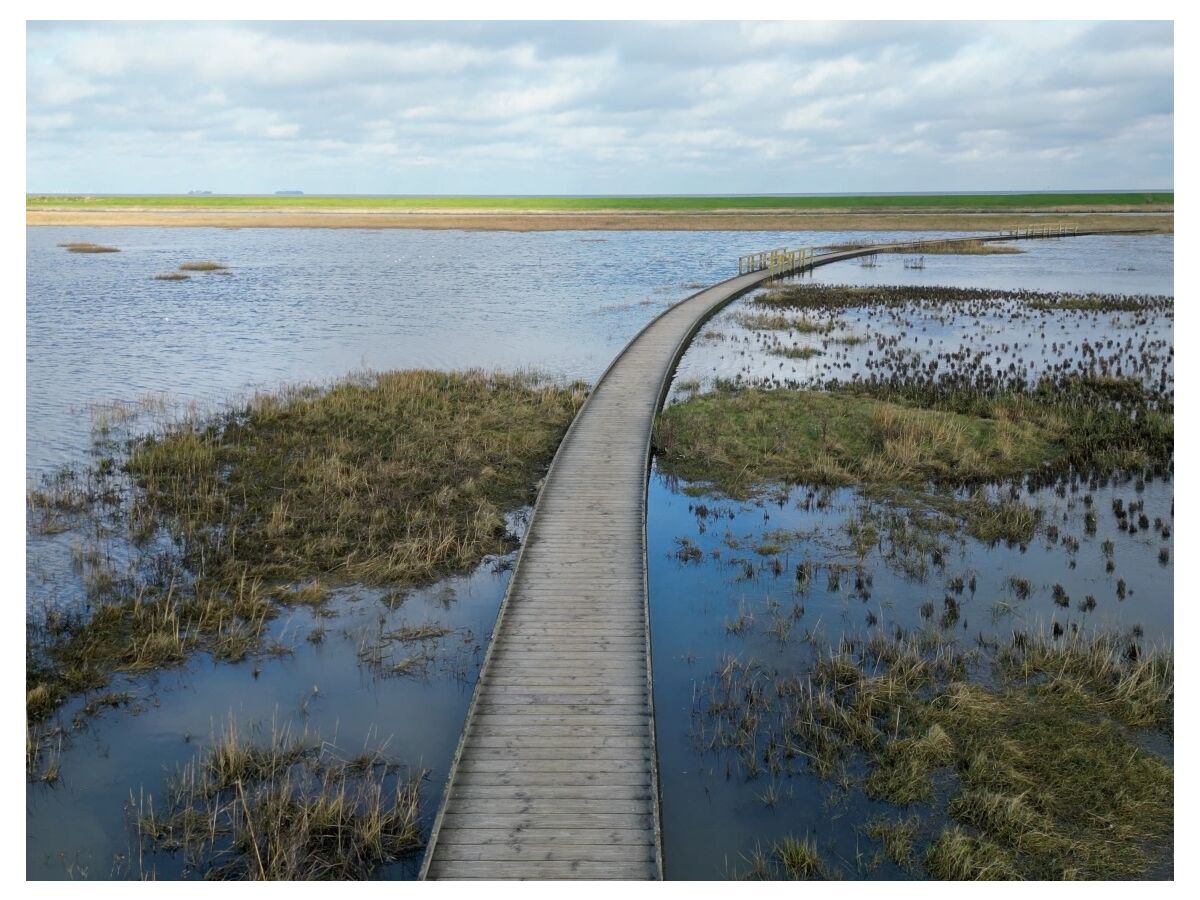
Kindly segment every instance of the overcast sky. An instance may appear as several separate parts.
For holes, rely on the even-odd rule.
[[[1173,32],[1171,23],[742,23],[406,23],[236,24],[33,23],[27,29],[27,188],[31,191],[104,192],[267,192],[295,188],[310,193],[689,193],[1168,188],[1173,186]]]

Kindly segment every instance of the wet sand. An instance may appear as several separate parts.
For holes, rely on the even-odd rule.
[[[271,208],[254,209],[40,208],[26,210],[26,226],[304,228],[382,229],[387,228],[522,231],[656,230],[697,231],[991,231],[1053,223],[1068,223],[1088,231],[1152,230],[1161,233],[1173,233],[1173,212],[1134,213],[1122,210],[1100,211],[1057,210],[988,212],[883,212],[831,210],[782,211],[778,210],[691,212],[671,211],[623,211],[403,210]]]

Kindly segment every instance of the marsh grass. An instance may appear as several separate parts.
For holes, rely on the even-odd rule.
[[[120,252],[120,248],[87,242],[70,242],[66,243],[60,243],[58,246],[65,248],[68,252],[88,254],[99,254]]]
[[[826,315],[853,309],[895,309],[914,307],[930,311],[973,312],[1002,303],[1027,310],[1073,310],[1087,312],[1118,312],[1173,313],[1174,299],[1169,296],[1134,296],[1123,294],[1085,294],[1035,291],[1018,289],[968,288],[933,285],[840,285],[816,283],[792,284],[777,283],[750,299],[750,314],[787,316],[787,314]]]
[[[191,276],[184,272],[166,272],[164,273],[159,273],[153,276],[153,280],[162,281],[170,281],[174,282],[179,281],[189,280]]]
[[[989,396],[934,389],[920,390],[899,385],[847,388],[830,391],[774,390],[717,385],[712,392],[691,397],[664,410],[656,422],[655,443],[665,472],[691,481],[708,483],[729,496],[745,496],[766,483],[821,485],[969,485],[1070,470],[1107,474],[1169,465],[1173,453],[1173,410],[1157,408],[1137,382],[1097,378],[1042,385],[1026,393],[1011,392]],[[1010,517],[1024,514],[1014,507],[1004,511]],[[980,532],[989,533],[990,525],[980,521]]]
[[[422,848],[419,787],[425,773],[408,771],[372,749],[346,760],[316,736],[277,731],[264,743],[248,743],[232,722],[170,780],[160,801],[144,794],[136,803],[136,829],[141,840],[151,849],[182,854],[190,870],[213,879],[270,880],[364,879],[380,866],[411,854]]]
[[[214,261],[194,261],[180,264],[178,268],[180,272],[220,272],[229,270],[229,266],[225,264]]]
[[[262,396],[215,419],[184,418],[132,442],[120,461],[99,471],[57,473],[29,494],[31,531],[49,534],[76,525],[96,531],[126,526],[138,541],[136,558],[117,568],[101,550],[81,548],[78,564],[90,601],[86,609],[46,611],[30,618],[27,629],[27,720],[44,722],[67,696],[103,687],[113,672],[142,672],[180,664],[198,650],[231,662],[271,649],[262,643],[267,624],[286,605],[322,607],[333,583],[368,582],[403,588],[472,568],[490,554],[504,554],[515,545],[503,515],[532,501],[538,480],[585,395],[583,385],[555,386],[534,375],[406,371],[364,376],[323,388],[298,388]]]
[[[925,857],[925,866],[930,875],[941,880],[965,881],[1002,880],[1019,880],[1023,877],[1015,863],[1002,847],[986,839],[968,832],[957,826],[951,826],[946,828],[928,848]]]
[[[916,861],[915,848],[921,821],[916,815],[893,820],[883,817],[877,817],[869,822],[863,830],[866,835],[880,843],[883,855],[896,865],[906,869],[912,868]]]
[[[1011,545],[1024,545],[1029,543],[1035,535],[1042,516],[1042,510],[1013,499],[991,500],[984,491],[979,490],[969,500],[963,501],[926,494],[927,500],[960,517],[965,523],[966,531],[974,538],[990,545],[1003,541]]]
[[[302,388],[259,397],[215,423],[185,423],[134,445],[127,466],[149,505],[181,542],[188,562],[198,571],[231,575],[248,569],[266,579],[289,579],[322,576],[375,583],[414,584],[466,569],[488,554],[501,554],[513,548],[502,514],[533,500],[533,487],[585,396],[582,384],[560,388],[531,375],[405,371],[379,374],[339,383],[328,389]]]
[[[992,480],[1034,469],[1058,451],[1044,430],[1016,417],[986,418],[941,410],[921,409],[844,392],[719,389],[668,407],[658,418],[655,441],[666,471],[692,481],[709,482],[731,496],[745,496],[755,485],[774,482],[837,486],[857,484],[893,485]]]
[[[830,868],[824,864],[814,839],[808,838],[798,838],[789,835],[772,844],[768,850],[764,850],[761,845],[743,859],[746,865],[735,870],[732,876],[740,880],[825,880],[835,877]]]
[[[1173,731],[1173,656],[1169,650],[1140,648],[1135,641],[1106,633],[1057,639],[1038,633],[1017,632],[990,656],[992,678],[978,684],[970,674],[979,661],[937,631],[899,636],[878,635],[817,651],[806,677],[774,674],[751,663],[726,658],[707,684],[694,712],[693,736],[704,751],[731,755],[746,777],[755,777],[768,759],[772,779],[801,767],[833,782],[854,778],[868,797],[909,809],[922,803],[935,817],[953,823],[931,839],[922,836],[914,820],[867,830],[901,866],[921,858],[930,875],[946,878],[1133,878],[1169,853],[1173,822],[1173,773],[1169,764],[1145,746],[1145,731]]]
[[[791,346],[775,345],[769,351],[771,354],[791,359],[805,360],[823,355],[823,351],[819,348],[808,346]]]
[[[743,328],[754,331],[786,331],[804,334],[821,334],[829,332],[833,326],[832,322],[820,322],[804,317],[792,317],[780,314],[744,312],[734,314],[734,321]]]

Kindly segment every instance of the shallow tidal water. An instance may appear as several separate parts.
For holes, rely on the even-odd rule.
[[[1110,507],[1113,497],[1143,500],[1148,516],[1172,521],[1172,482],[1150,482],[1139,492],[1131,481],[1091,490],[1100,516],[1095,535],[1083,530],[1085,486],[1061,499],[1047,489],[1028,499],[1042,507],[1044,519],[1080,539],[1079,550],[1070,552],[1039,534],[1028,546],[988,545],[964,535],[946,540],[945,560],[917,578],[885,560],[878,546],[860,564],[869,576],[868,597],[855,590],[854,571],[860,563],[845,534],[846,523],[871,504],[852,489],[837,489],[818,508],[807,488],[796,488],[774,499],[745,502],[690,496],[686,485],[655,472],[650,481],[647,530],[657,736],[663,804],[664,862],[668,878],[707,879],[744,875],[754,852],[788,836],[814,838],[824,858],[847,877],[900,878],[913,876],[886,861],[876,868],[864,868],[876,849],[860,832],[871,817],[898,809],[865,796],[857,789],[842,797],[828,782],[805,772],[775,779],[765,772],[749,777],[723,753],[706,750],[700,697],[711,674],[729,658],[758,664],[770,673],[801,674],[812,657],[803,639],[811,632],[830,642],[937,626],[968,648],[981,639],[1003,639],[1016,630],[1044,632],[1056,621],[1067,630],[1108,629],[1123,633],[1138,625],[1150,644],[1170,644],[1173,631],[1173,562],[1159,563],[1155,553],[1164,542],[1148,531],[1133,535],[1118,529]],[[700,561],[682,561],[677,554],[683,537],[704,553]],[[953,624],[938,624],[948,595],[961,606]],[[1015,575],[1032,583],[1029,597],[1017,598],[1008,580]],[[1107,539],[1115,544],[1116,571],[1107,574],[1102,546]],[[1051,597],[1055,583],[1064,587],[1071,604],[1063,609]],[[797,566],[811,563],[814,573],[807,584],[797,583]],[[837,587],[830,584],[829,567],[844,567]],[[1097,607],[1085,613],[1079,603],[1090,594]],[[1128,584],[1124,599],[1115,592],[1118,577]],[[756,550],[769,544],[783,548],[767,556]],[[939,820],[918,804],[930,828]],[[763,798],[772,787],[780,798],[769,805]],[[974,586],[954,589],[955,577]]]
[[[360,368],[538,368],[557,378],[594,380],[637,329],[669,304],[734,273],[737,255],[763,248],[888,239],[891,235],[627,232],[513,234],[479,232],[36,228],[27,230],[27,470],[31,477],[89,457],[91,407],[159,395],[213,409],[229,398],[292,381],[325,382]],[[373,591],[348,587],[337,593],[330,618],[317,622],[309,610],[284,611],[271,628],[290,653],[227,664],[203,657],[152,678],[117,678],[111,689],[131,691],[133,702],[69,727],[79,702],[65,706],[60,782],[27,789],[27,876],[31,878],[177,877],[187,873],[175,855],[141,853],[129,824],[135,809],[232,718],[269,736],[273,728],[310,729],[351,755],[369,745],[429,774],[423,793],[426,829],[431,822],[508,573],[503,561],[487,560],[473,573],[416,591],[393,610]],[[816,779],[792,779],[791,794],[772,809],[757,799],[762,787],[728,779],[691,741],[693,692],[723,653],[747,650],[786,665],[787,653],[763,628],[731,637],[724,622],[744,607],[768,622],[772,603],[788,601],[795,561],[833,552],[838,525],[860,502],[846,491],[819,513],[797,507],[798,493],[781,506],[727,503],[728,517],[699,530],[692,497],[656,473],[648,497],[649,577],[667,874],[671,878],[717,878],[735,874],[747,852],[784,834],[815,834],[837,858],[854,861],[861,808],[825,809],[826,791]],[[1129,583],[1129,597],[1118,603],[1097,556],[1112,519],[1103,515],[1097,535],[1081,537],[1076,567],[1062,575],[1062,548],[959,547],[951,567],[979,573],[963,632],[1011,628],[1013,615],[1033,624],[1055,614],[1047,584],[1061,580],[1073,598],[1095,593],[1100,604],[1081,618],[1092,624],[1142,625],[1148,637],[1171,641],[1171,567],[1138,550],[1139,536],[1116,535],[1121,574]],[[927,256],[925,270],[905,270],[900,256],[881,256],[875,269],[841,262],[812,276],[828,283],[898,283],[1173,294],[1173,246],[1171,237],[1115,237],[1023,242],[1024,255]],[[820,531],[790,545],[783,577],[764,570],[741,580],[723,563],[682,564],[672,555],[678,538],[719,543],[727,528],[741,537],[770,530]],[[372,632],[434,620],[454,630],[439,645],[436,663],[415,675],[381,676],[358,653]],[[27,605],[70,604],[81,593],[67,535],[27,538]],[[914,622],[926,595],[941,598],[939,583],[915,584],[879,566],[869,604],[881,621]],[[818,579],[796,628],[863,630],[864,605]],[[1017,568],[1037,572],[1038,591],[1020,607],[993,617],[1004,579]],[[684,357],[679,378],[727,374],[717,349],[702,341]],[[186,282],[155,282],[150,276],[198,258],[230,264],[230,275],[196,275]],[[1170,514],[1171,483],[1153,482],[1143,492],[1150,517]],[[71,254],[55,245],[79,239],[113,244],[121,254]],[[1073,521],[1082,515],[1077,496],[1043,501]],[[417,856],[381,871],[380,877],[413,877]],[[1108,494],[1095,491],[1098,509],[1108,511]],[[884,866],[872,877],[906,877]],[[326,631],[320,644],[307,640],[315,627]],[[1130,498],[1132,485],[1110,488]]]

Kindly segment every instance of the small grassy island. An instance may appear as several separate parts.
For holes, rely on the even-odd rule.
[[[116,530],[129,534],[139,551],[122,566],[99,549],[81,545],[75,552],[88,589],[88,608],[70,614],[52,608],[29,623],[27,657],[28,761],[31,775],[38,774],[41,744],[35,729],[71,694],[100,691],[114,672],[138,672],[176,665],[200,649],[227,661],[272,649],[261,644],[265,623],[289,604],[321,604],[333,584],[353,582],[406,586],[470,569],[488,555],[508,553],[515,545],[503,515],[533,502],[537,483],[587,392],[583,384],[558,386],[531,374],[448,373],[418,370],[367,375],[324,387],[299,387],[262,395],[215,418],[183,418],[127,443],[101,438],[98,463],[86,471],[63,470],[28,494],[32,530],[49,535],[85,524],[92,533]]]

